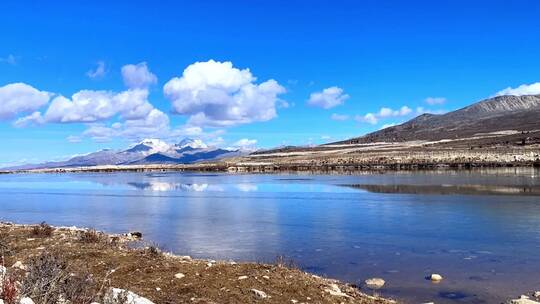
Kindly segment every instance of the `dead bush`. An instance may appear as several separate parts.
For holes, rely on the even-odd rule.
[[[55,304],[63,301],[67,301],[78,304],[89,304],[93,302],[96,297],[97,286],[90,275],[76,275],[69,272],[69,266],[65,259],[58,253],[52,253],[44,252],[39,256],[34,258],[29,262],[27,274],[22,283],[21,294],[31,298],[37,303],[42,304]]]
[[[105,237],[100,233],[94,229],[83,231],[79,239],[81,242],[90,244],[93,243],[99,243],[103,241],[104,241]]]
[[[32,231],[32,235],[38,237],[48,237],[52,236],[54,229],[54,228],[49,225],[45,222],[42,222],[42,223],[38,225],[33,227]]]

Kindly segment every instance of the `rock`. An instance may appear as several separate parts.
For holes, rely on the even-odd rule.
[[[7,268],[5,266],[1,266],[0,264],[0,280],[4,278],[7,273]]]
[[[240,276],[239,275],[238,280],[243,280],[248,279],[248,276],[242,275],[244,276]]]
[[[261,277],[265,278],[264,279],[268,280],[271,278],[269,276],[265,275]]]
[[[351,297],[341,291],[337,284],[330,284],[325,290],[325,291],[334,296],[347,297]]]
[[[439,282],[443,280],[443,277],[439,274],[431,274],[429,278],[432,282]]]
[[[514,304],[540,304],[540,302],[535,301],[531,300],[530,299],[528,296],[522,295],[519,299],[515,299],[510,301],[509,303]]]
[[[19,302],[21,304],[35,304],[33,300],[31,298],[25,297],[23,298],[21,298]]]
[[[139,239],[142,238],[142,233],[137,231],[133,232],[128,233],[128,237],[137,238]]]
[[[111,288],[106,294],[104,298],[104,302],[107,303],[116,303],[113,301],[116,301],[121,297],[125,296],[127,300],[127,304],[154,304],[153,302],[146,298],[140,296],[132,292],[117,288]]]
[[[385,284],[385,280],[381,278],[372,278],[365,280],[365,283],[368,288],[373,289],[378,289],[382,288]]]
[[[182,273],[179,273],[175,274],[175,276],[176,279],[181,279],[185,277],[186,276]]]
[[[540,299],[540,291],[537,291],[533,293],[533,296],[538,299]]]
[[[12,266],[12,268],[16,268],[18,269],[25,270],[28,268],[20,261],[15,262]]]
[[[258,299],[264,299],[268,298],[268,296],[265,292],[255,289],[251,289],[251,293],[252,291]]]
[[[0,300],[0,304],[4,304],[4,302],[1,298]]]

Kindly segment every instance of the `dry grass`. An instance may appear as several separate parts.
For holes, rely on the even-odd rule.
[[[56,229],[50,238],[37,238],[32,241],[27,241],[27,237],[33,228],[26,226],[0,225],[0,232],[6,233],[5,244],[11,248],[12,256],[6,257],[8,266],[19,260],[28,266],[27,278],[22,281],[24,292],[38,297],[43,290],[56,290],[55,294],[62,293],[74,304],[78,303],[85,304],[102,296],[102,291],[111,287],[115,287],[130,290],[159,304],[186,303],[254,303],[260,301],[266,303],[289,303],[293,300],[312,303],[362,303],[369,304],[390,302],[386,300],[367,296],[354,287],[332,280],[321,278],[287,266],[292,265],[283,258],[278,259],[278,265],[251,263],[209,262],[205,260],[195,260],[163,254],[156,246],[138,249],[130,249],[125,239],[117,237],[117,242],[113,243],[108,235],[101,234],[103,239],[98,242],[81,241],[81,232],[65,229]],[[336,284],[346,296],[331,295],[327,290],[331,284]],[[258,299],[250,289],[263,290],[269,297],[263,300]],[[35,300],[37,304],[54,303],[55,296]],[[183,278],[175,278],[178,273],[184,274]]]

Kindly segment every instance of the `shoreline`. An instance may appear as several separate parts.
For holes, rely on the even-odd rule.
[[[261,301],[268,303],[340,303],[386,304],[399,302],[362,293],[358,287],[332,279],[324,278],[299,270],[282,259],[275,264],[205,260],[165,253],[154,246],[142,247],[142,234],[137,233],[119,234],[109,234],[89,229],[73,227],[52,227],[43,223],[39,225],[29,225],[0,222],[0,242],[5,266],[14,265],[6,270],[25,285],[25,277],[34,277],[35,260],[41,261],[50,253],[58,254],[70,266],[66,269],[72,277],[77,277],[82,273],[88,273],[94,282],[106,282],[107,288],[100,291],[107,296],[107,292],[113,292],[113,288],[119,288],[156,303],[249,303]]]
[[[228,173],[328,173],[333,174],[338,173],[372,172],[389,171],[387,172],[408,171],[460,170],[503,168],[540,168],[540,163],[533,161],[528,161],[524,162],[461,162],[449,163],[431,162],[409,163],[370,163],[338,165],[337,164],[321,165],[293,164],[232,164],[222,163],[200,164],[150,165],[112,165],[36,169],[6,170],[0,170],[0,174],[50,173],[92,173],[127,172],[205,172]]]

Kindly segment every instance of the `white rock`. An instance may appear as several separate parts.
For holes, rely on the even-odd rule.
[[[264,299],[268,298],[268,296],[265,292],[255,289],[251,289],[251,290],[255,295],[256,297],[260,299]]]
[[[0,300],[0,304],[4,304],[4,302],[1,298]]]
[[[533,296],[536,298],[540,299],[540,291],[537,291],[533,293]]]
[[[176,279],[181,279],[185,277],[186,276],[182,273],[179,273],[175,274],[175,276]]]
[[[510,301],[509,303],[514,304],[540,304],[540,302],[534,301],[529,299],[529,297],[522,295],[519,299],[515,299]]]
[[[248,279],[248,276],[242,275],[244,276],[240,276],[239,275],[238,280],[243,280]]]
[[[385,284],[385,280],[381,278],[372,278],[365,280],[365,283],[368,288],[373,289],[378,289],[382,288]]]
[[[325,291],[334,296],[346,297],[350,297],[349,296],[341,291],[337,284],[330,284],[325,290]]]
[[[132,292],[117,288],[111,288],[107,293],[104,298],[104,302],[107,303],[113,302],[118,299],[118,297],[125,294],[127,298],[127,303],[125,304],[154,304],[153,302],[146,298],[140,296]]]
[[[0,264],[0,279],[3,279],[7,273],[7,268],[5,266],[1,266]]]
[[[271,278],[269,276],[265,275],[261,277],[265,278],[264,279],[268,280]]]
[[[28,268],[20,261],[15,262],[12,266],[12,268],[17,268],[22,270],[26,270]]]
[[[35,304],[34,302],[31,298],[25,297],[23,298],[21,298],[19,303],[22,304]]]
[[[443,277],[439,274],[431,274],[430,279],[431,281],[435,282],[439,282],[443,280]]]

